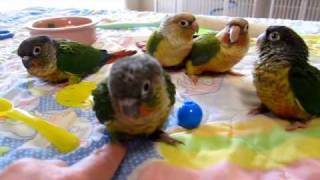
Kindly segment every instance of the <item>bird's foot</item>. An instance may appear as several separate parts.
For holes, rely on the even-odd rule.
[[[67,85],[70,85],[77,84],[81,82],[81,77],[78,76],[73,74],[69,74],[68,83]]]
[[[146,52],[146,42],[144,41],[140,42],[136,42],[136,46],[144,52]]]
[[[175,139],[171,137],[165,132],[162,130],[158,130],[156,131],[148,137],[155,141],[158,141],[166,143],[170,145],[173,145],[184,144],[183,142]]]
[[[269,112],[268,108],[264,105],[262,103],[259,107],[255,108],[248,112],[248,115],[255,115],[264,113]]]
[[[193,85],[196,85],[197,84],[199,80],[199,76],[195,75],[188,75],[189,79],[191,80]]]
[[[296,130],[300,128],[307,128],[308,126],[308,122],[310,121],[303,122],[299,121],[295,121],[295,122],[286,127],[286,131],[292,131]]]
[[[239,76],[237,77],[245,76],[245,74],[244,74],[230,70],[231,71],[226,72],[230,75],[233,76]]]
[[[167,133],[163,132],[163,133],[159,135],[159,137],[158,141],[160,141],[166,143],[170,145],[175,145],[184,144],[182,141],[175,139],[169,136]]]

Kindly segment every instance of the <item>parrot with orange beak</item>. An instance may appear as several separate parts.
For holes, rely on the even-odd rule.
[[[205,72],[224,73],[228,73],[232,75],[243,75],[232,71],[232,67],[238,63],[246,54],[248,52],[250,39],[249,38],[248,29],[249,25],[246,19],[240,18],[234,18],[227,23],[226,27],[217,34],[209,33],[201,35],[194,39],[192,50],[187,58],[186,63],[186,70],[187,74],[191,77],[194,82],[196,82],[198,78],[197,76]]]
[[[163,67],[167,68],[172,67],[176,67],[183,64],[184,60],[187,56],[192,48],[193,40],[193,35],[198,31],[199,27],[196,21],[196,17],[191,14],[187,13],[181,13],[169,17],[160,25],[160,29],[153,32],[153,33],[149,38],[146,45],[146,49],[147,53],[156,58],[160,63]]]
[[[145,54],[139,54],[119,60],[112,67],[109,76],[101,82],[93,92],[93,96],[94,104],[93,108],[99,121],[105,124],[113,142],[125,142],[133,138],[141,136],[145,136],[154,140],[158,140],[173,145],[183,143],[178,140],[172,138],[161,129],[166,122],[175,102],[175,86],[172,82],[169,75],[164,71],[158,61],[149,55]]]

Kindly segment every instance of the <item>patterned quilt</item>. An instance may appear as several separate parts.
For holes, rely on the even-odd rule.
[[[313,120],[309,128],[292,132],[286,132],[283,127],[289,123],[270,114],[254,116],[248,116],[247,112],[259,104],[252,82],[251,73],[256,56],[255,47],[255,38],[252,38],[252,45],[247,56],[236,66],[235,70],[244,73],[246,77],[233,77],[226,75],[219,75],[212,77],[202,77],[196,87],[182,72],[172,73],[171,75],[177,87],[177,101],[166,125],[166,129],[171,132],[173,136],[183,141],[185,145],[174,147],[159,143],[153,143],[145,139],[139,139],[132,141],[128,144],[128,153],[113,179],[234,179],[320,179],[320,119]],[[96,149],[109,142],[109,136],[104,127],[99,124],[91,108],[92,102],[80,103],[75,99],[72,107],[57,101],[58,96],[64,93],[75,93],[67,91],[63,85],[51,85],[27,74],[16,52],[19,43],[30,35],[24,27],[26,22],[42,17],[68,15],[89,16],[102,19],[102,24],[111,21],[131,21],[148,22],[160,20],[164,15],[151,12],[117,11],[97,11],[85,9],[61,9],[32,8],[17,12],[0,13],[0,29],[7,29],[15,33],[14,38],[0,41],[0,97],[6,98],[13,102],[16,107],[33,113],[72,132],[81,139],[80,147],[69,153],[64,154],[60,153],[45,139],[34,130],[19,121],[13,121],[0,117],[0,170],[19,158],[32,157],[40,159],[60,159],[72,164],[87,156]],[[98,28],[97,33],[98,39],[94,46],[114,51],[124,48],[135,49],[135,42],[146,40],[148,36],[156,27],[140,27],[125,29],[112,29]],[[303,35],[309,46],[311,53],[311,63],[320,67],[320,22],[312,22],[266,19],[248,19],[253,24],[257,22],[265,24],[281,24],[290,26]],[[187,97],[199,103],[204,113],[201,126],[195,130],[187,131],[177,126],[176,111]],[[110,66],[106,65],[99,72],[86,78],[84,82],[98,82],[109,72]],[[86,89],[82,82],[76,90]],[[215,17],[220,20],[228,17]],[[207,25],[214,22],[207,21]]]

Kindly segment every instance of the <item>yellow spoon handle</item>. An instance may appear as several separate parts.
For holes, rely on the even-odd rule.
[[[73,134],[69,132],[63,128],[56,125],[38,117],[32,115],[20,109],[12,109],[11,111],[7,112],[6,116],[12,119],[22,121],[37,131],[57,148],[60,152],[65,153],[69,152],[73,150],[79,146],[80,142],[79,138]]]

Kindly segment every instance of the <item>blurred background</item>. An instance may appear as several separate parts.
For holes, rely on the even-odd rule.
[[[154,10],[158,12],[171,12],[171,13],[183,11],[187,11],[199,14],[212,15],[217,16],[221,15],[228,16],[254,17],[265,18],[275,18],[292,19],[309,20],[320,21],[320,0],[127,0],[127,7],[134,9],[145,10]]]
[[[53,0],[7,0],[9,1],[0,0],[0,12],[4,11],[20,9],[37,6],[42,7],[69,8],[107,9],[117,10],[118,9],[128,9],[142,11],[152,11],[170,13],[174,13],[184,11],[200,14],[218,16],[233,16],[248,17],[271,18],[294,19],[320,21],[320,0]]]
[[[65,9],[66,8],[77,8],[98,9],[106,9],[110,10],[123,9],[126,7],[125,4],[125,0],[0,0],[0,12],[7,11],[25,9],[23,8],[36,7],[57,8]]]

